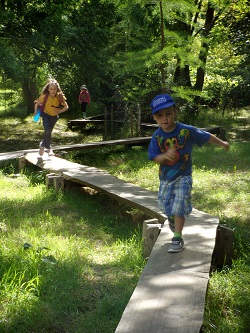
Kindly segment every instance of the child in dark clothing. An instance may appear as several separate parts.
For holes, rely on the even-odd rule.
[[[80,93],[78,99],[79,104],[80,102],[81,108],[81,109],[83,116],[84,120],[86,118],[86,114],[87,106],[90,105],[90,95],[86,86],[84,85],[82,85],[80,89]]]
[[[175,103],[171,96],[167,94],[162,94],[157,96],[151,101],[152,114],[159,127],[154,133],[150,142],[148,153],[149,153],[149,158],[159,165],[159,175],[160,183],[158,195],[159,207],[162,211],[168,217],[170,229],[175,233],[168,251],[169,252],[181,252],[184,248],[184,242],[182,236],[182,232],[185,222],[185,216],[188,216],[192,210],[191,198],[192,182],[192,162],[191,155],[194,144],[201,146],[207,142],[221,146],[227,151],[229,148],[229,143],[205,131],[196,128],[192,126],[176,122],[177,110],[176,112]]]

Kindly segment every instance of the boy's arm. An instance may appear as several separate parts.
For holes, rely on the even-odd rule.
[[[210,143],[221,146],[223,148],[228,151],[230,147],[229,143],[226,141],[224,141],[215,136],[216,135],[210,134],[210,139],[207,141]]]
[[[154,157],[153,161],[158,164],[163,164],[167,161],[174,161],[176,156],[176,149],[167,149],[169,150],[165,152],[158,155]]]

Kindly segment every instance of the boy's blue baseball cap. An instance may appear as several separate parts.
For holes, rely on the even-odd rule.
[[[162,94],[158,95],[152,100],[150,105],[152,110],[152,114],[154,114],[158,111],[165,108],[169,107],[173,105],[175,105],[175,103],[173,99],[170,95],[166,94]]]

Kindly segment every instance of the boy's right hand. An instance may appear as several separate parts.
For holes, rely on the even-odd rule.
[[[170,148],[165,152],[158,155],[153,159],[155,163],[162,164],[172,165],[176,163],[179,159],[179,153],[176,149]]]
[[[171,148],[169,149],[164,153],[166,160],[173,161],[176,159],[176,149]]]

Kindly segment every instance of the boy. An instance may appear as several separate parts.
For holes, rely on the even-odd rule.
[[[159,207],[168,218],[170,230],[175,233],[168,251],[172,253],[179,252],[184,249],[184,242],[182,236],[182,232],[185,222],[185,216],[188,216],[192,210],[191,198],[192,180],[192,162],[191,155],[194,143],[200,146],[208,142],[216,144],[227,150],[230,148],[228,143],[209,133],[196,128],[192,126],[176,122],[176,118],[177,114],[174,101],[170,95],[166,94],[162,94],[156,96],[151,103],[152,114],[159,127],[154,133],[150,142],[148,151],[150,160],[152,160],[159,165],[159,175],[160,183],[158,195]]]

